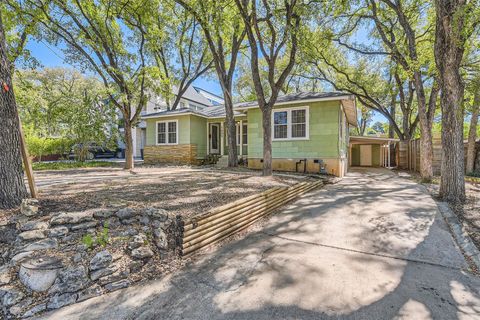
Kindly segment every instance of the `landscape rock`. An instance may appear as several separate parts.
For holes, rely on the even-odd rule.
[[[117,270],[117,266],[113,265],[112,265],[105,268],[99,269],[94,271],[90,273],[90,277],[92,281],[98,280],[99,278],[107,276],[113,273]]]
[[[121,289],[129,286],[130,285],[130,281],[125,279],[116,282],[110,283],[105,286],[105,289],[110,292],[113,291]]]
[[[5,307],[9,307],[14,305],[18,303],[25,297],[24,293],[17,289],[12,286],[6,286],[8,287],[4,287],[0,288],[0,296],[2,299],[2,305]]]
[[[119,218],[118,218],[114,216],[109,218],[105,221],[106,225],[108,225],[109,228],[115,228],[121,225]]]
[[[150,219],[148,215],[144,215],[139,218],[139,222],[144,225],[149,225],[150,223]]]
[[[97,219],[106,219],[111,217],[114,213],[114,211],[110,210],[101,210],[103,211],[98,211],[94,213],[93,212],[93,217]]]
[[[38,208],[39,202],[37,199],[23,199],[20,208],[20,210],[22,214],[29,217],[32,216],[36,215],[38,212],[39,206]]]
[[[67,235],[69,231],[69,230],[67,227],[63,226],[58,226],[60,227],[51,228],[49,231],[49,236],[52,237],[62,237]]]
[[[50,298],[49,303],[48,301],[47,308],[50,309],[57,309],[67,305],[74,304],[77,299],[78,295],[75,293],[66,293],[64,294],[57,294]]]
[[[88,257],[87,253],[83,251],[84,252],[77,252],[72,258],[73,263],[77,264],[86,260]]]
[[[34,251],[27,251],[25,252],[21,252],[15,255],[11,258],[10,262],[12,265],[16,265],[26,259],[30,257],[34,254]]]
[[[10,314],[11,314],[17,317],[26,311],[31,304],[32,304],[33,300],[32,298],[28,298],[26,299],[25,299],[16,304],[9,309]]]
[[[1,267],[0,268],[0,286],[3,285],[8,284],[12,281],[11,268],[10,268],[7,266],[3,266]]]
[[[170,216],[169,212],[166,210],[158,208],[154,208],[150,207],[151,208],[146,208],[144,211],[144,213],[151,217],[155,219],[157,219],[161,222],[164,222],[168,220]]]
[[[25,231],[19,234],[18,233],[18,238],[23,241],[36,240],[42,239],[46,238],[45,230],[32,230],[28,231]]]
[[[72,226],[71,228],[73,231],[77,230],[93,228],[97,226],[98,225],[98,221],[94,220],[96,221],[91,221],[78,224]]]
[[[98,296],[102,294],[102,290],[100,286],[97,284],[83,290],[78,293],[78,297],[77,302],[79,302]]]
[[[158,248],[163,250],[167,250],[168,248],[168,237],[165,231],[159,228],[157,229],[155,229],[154,233],[155,239],[155,243]]]
[[[100,252],[99,252],[92,258],[90,262],[89,267],[91,271],[97,270],[109,266],[113,259],[112,256],[108,250],[104,250]]]
[[[83,289],[88,285],[90,281],[88,277],[86,268],[81,265],[69,267],[59,272],[58,276],[55,282],[49,291],[49,293],[58,293],[75,292],[79,290]]]
[[[123,219],[127,219],[132,218],[135,214],[134,210],[130,208],[126,207],[128,208],[125,208],[118,210],[115,214],[117,217],[123,220]]]
[[[22,316],[22,318],[26,318],[31,317],[39,313],[40,312],[45,311],[47,307],[46,303],[43,303],[39,304],[26,311]]]
[[[78,212],[62,213],[52,218],[50,222],[51,226],[52,225],[75,224],[92,221],[94,220],[92,212],[85,211],[83,212]]]
[[[14,224],[10,224],[5,226],[0,227],[0,243],[3,243],[9,245],[13,242],[14,242],[17,236],[17,232],[16,228]]]
[[[137,249],[132,250],[131,255],[134,259],[144,259],[152,257],[154,254],[152,250],[148,247],[146,246],[142,246],[144,247],[135,248]]]
[[[147,242],[147,237],[145,234],[141,233],[140,233],[136,235],[135,235],[128,244],[128,248],[131,250],[138,248],[145,245]]]
[[[127,225],[137,223],[138,220],[135,218],[131,218],[129,219],[125,219],[121,220],[122,224]]]
[[[139,271],[144,265],[145,264],[144,261],[140,260],[135,260],[137,261],[132,261],[129,265],[129,269],[130,273],[134,273]]]
[[[99,281],[100,285],[102,285],[102,286],[106,284],[119,281],[124,279],[128,277],[130,273],[128,270],[123,270],[125,271],[120,271],[105,277],[100,278]]]
[[[59,259],[52,257],[43,257],[41,258],[29,259],[22,263],[19,272],[19,278],[22,284],[31,290],[37,292],[43,292],[49,289],[55,281],[57,277],[59,271],[62,267],[62,263]]]
[[[44,221],[29,221],[25,223],[19,225],[19,230],[22,231],[41,230],[45,230],[49,228],[49,223]]]
[[[44,239],[27,245],[20,250],[21,252],[30,251],[37,251],[41,250],[54,249],[58,247],[58,243],[57,239],[53,238],[54,239]]]

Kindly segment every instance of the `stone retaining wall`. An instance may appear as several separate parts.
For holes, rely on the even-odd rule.
[[[58,308],[126,287],[139,280],[148,278],[149,272],[158,277],[156,269],[162,260],[170,258],[175,255],[179,237],[179,223],[176,217],[159,208],[143,208],[139,209],[123,208],[115,210],[100,210],[80,212],[58,213],[54,215],[43,215],[34,200],[27,200],[22,205],[22,214],[14,224],[0,226],[1,258],[0,263],[0,305],[4,319],[31,317],[40,312]]]

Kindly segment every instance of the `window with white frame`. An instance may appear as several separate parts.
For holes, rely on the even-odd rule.
[[[298,107],[300,108],[279,109],[273,110],[273,123],[272,128],[273,140],[295,140],[308,139],[308,107]]]
[[[248,125],[244,123],[242,125],[242,141],[243,145],[247,145],[248,143]],[[238,122],[236,125],[236,131],[237,145],[241,144],[240,143],[240,125]]]
[[[176,120],[172,121],[161,121],[157,122],[157,144],[177,144],[178,142],[178,122],[179,121]]]

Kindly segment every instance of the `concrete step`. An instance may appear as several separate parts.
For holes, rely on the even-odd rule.
[[[218,168],[224,168],[228,167],[228,158],[227,156],[224,156],[220,157],[215,165]]]

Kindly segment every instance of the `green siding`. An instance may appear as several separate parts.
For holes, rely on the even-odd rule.
[[[179,135],[178,144],[190,144],[190,115],[186,115],[182,116],[164,117],[160,118],[146,119],[147,126],[146,129],[146,145],[156,145],[156,122],[159,121],[178,120],[178,127]]]
[[[197,158],[205,158],[207,153],[207,119],[196,116],[190,116],[190,144],[197,144]]]
[[[335,158],[339,157],[339,123],[340,101],[327,101],[307,104],[305,103],[294,104],[286,106],[279,106],[277,109],[309,105],[309,140],[289,141],[272,141],[272,154],[273,158]],[[260,109],[257,108],[248,110],[248,155],[252,158],[263,158],[263,138],[262,119]]]

